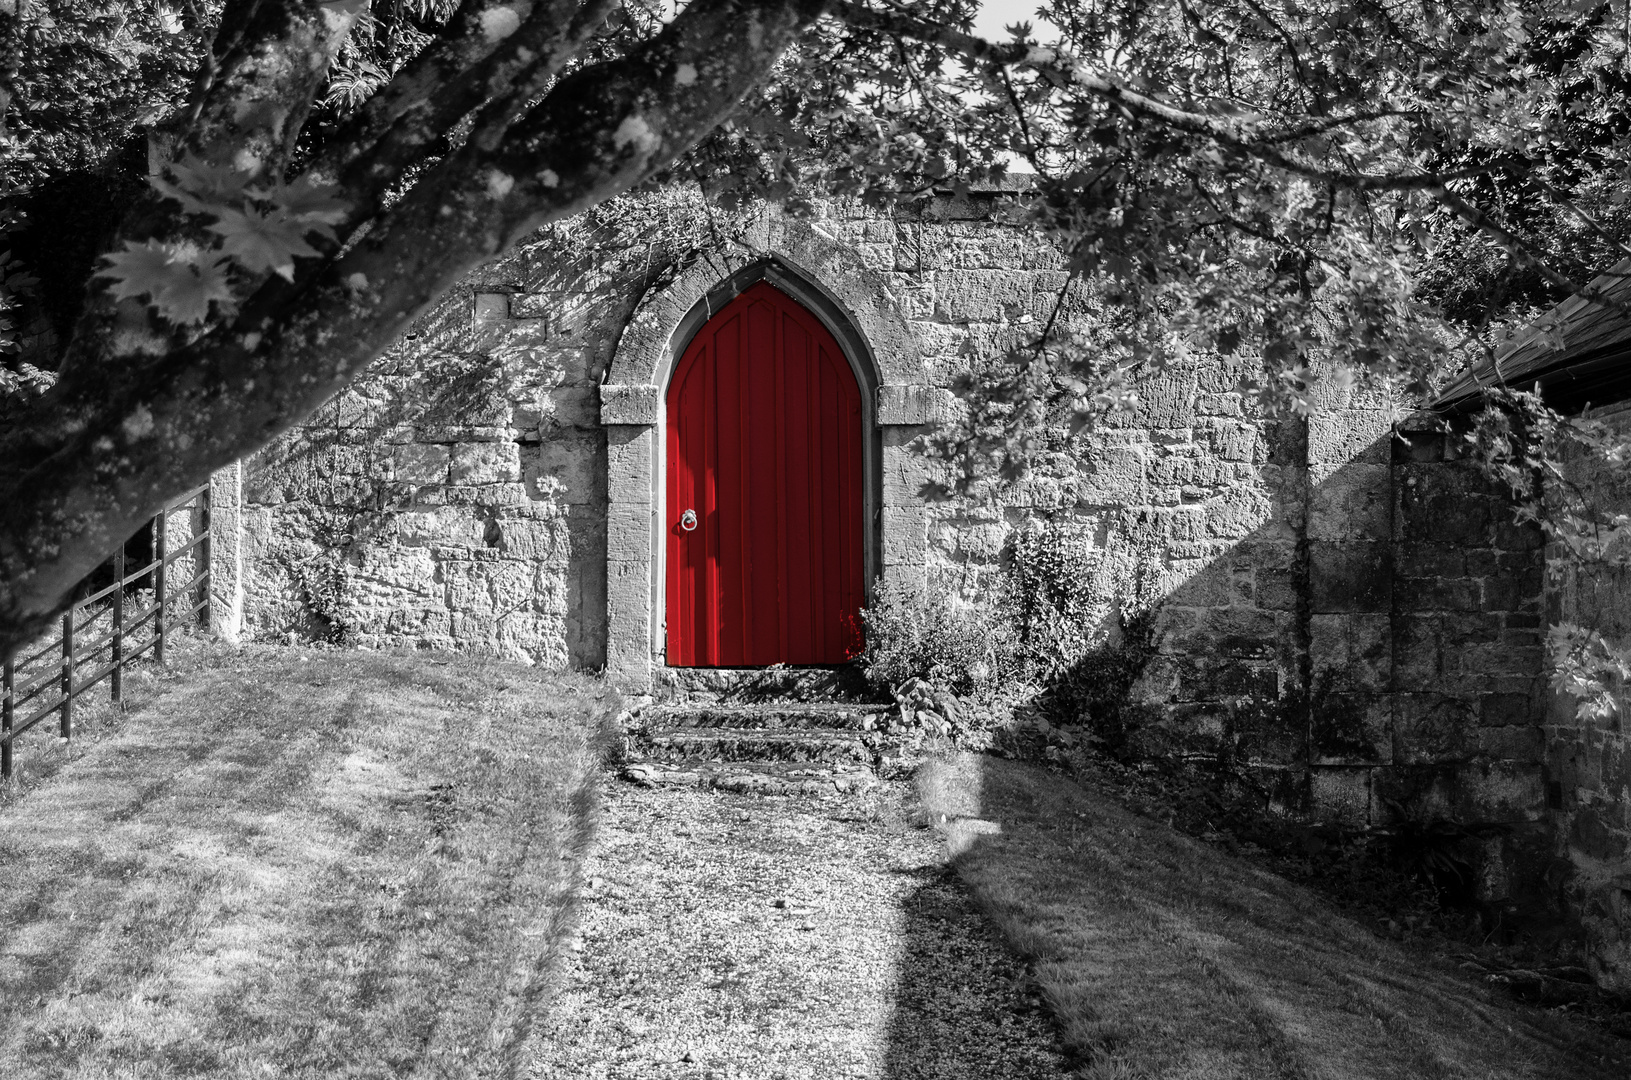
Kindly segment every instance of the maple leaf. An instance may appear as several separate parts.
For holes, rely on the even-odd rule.
[[[333,226],[342,222],[350,208],[350,203],[333,197],[339,189],[337,185],[313,181],[309,176],[302,176],[293,183],[269,189],[251,189],[250,194],[273,205],[273,214],[303,226],[306,232],[316,232],[329,238],[334,239]]]
[[[234,299],[228,275],[230,262],[224,257],[207,258],[201,255],[197,261],[179,261],[173,265],[184,267],[184,272],[170,275],[153,299],[154,304],[170,321],[182,325],[202,323],[208,319],[210,301],[216,301],[226,306]]]
[[[212,211],[220,219],[207,227],[223,237],[222,250],[241,266],[253,273],[269,270],[289,281],[293,280],[293,257],[312,257],[320,254],[302,239],[303,229],[300,223],[279,215],[267,215],[251,209],[244,211],[222,208]]]
[[[149,240],[139,245],[126,239],[123,251],[102,256],[109,268],[95,276],[112,278],[110,292],[115,299],[124,299],[156,294],[173,272],[173,253],[171,248],[155,240]]]
[[[140,246],[128,240],[123,243],[126,250],[103,256],[109,267],[96,276],[112,278],[111,294],[118,299],[149,296],[152,304],[165,318],[179,325],[200,323],[208,319],[209,302],[231,303],[233,296],[227,274],[229,264],[225,258],[181,249],[150,239]]]
[[[228,165],[218,166],[199,161],[179,161],[168,164],[167,169],[176,179],[172,184],[157,172],[148,180],[155,189],[179,202],[189,212],[218,214],[222,208],[244,199],[251,176]]]

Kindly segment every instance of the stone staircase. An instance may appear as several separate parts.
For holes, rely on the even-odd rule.
[[[756,794],[854,794],[876,785],[886,740],[878,733],[889,705],[868,702],[857,672],[842,668],[774,668],[739,671],[724,669],[668,669],[659,699],[635,708],[626,720],[624,779],[646,785],[689,785]]]

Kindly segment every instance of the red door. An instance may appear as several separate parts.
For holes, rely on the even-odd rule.
[[[861,408],[857,382],[834,338],[809,311],[763,281],[750,287],[713,316],[691,341],[676,368],[667,394],[667,660],[673,666],[745,666],[840,663],[858,654],[861,642],[859,611],[863,604]]]

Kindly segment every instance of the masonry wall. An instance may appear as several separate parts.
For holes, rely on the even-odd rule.
[[[1099,641],[1118,641],[1131,611],[1149,612],[1149,635],[1131,696],[1129,744],[1137,753],[1223,755],[1260,775],[1275,800],[1363,827],[1404,815],[1512,824],[1509,836],[1490,841],[1482,892],[1494,901],[1514,895],[1550,854],[1545,818],[1540,545],[1443,437],[1397,438],[1393,403],[1360,390],[1325,391],[1311,417],[1278,421],[1255,414],[1229,362],[1205,357],[1142,378],[1137,407],[1085,432],[1047,431],[1033,475],[1013,486],[984,485],[960,500],[926,501],[924,484],[945,477],[915,449],[954,402],[945,388],[1030,338],[1050,316],[1086,344],[1115,332],[1116,310],[1090,287],[1070,286],[1058,253],[1014,223],[1016,194],[934,199],[887,213],[834,201],[803,222],[761,210],[713,220],[678,195],[623,201],[598,216],[540,234],[454,291],[378,367],[297,433],[245,467],[242,507],[246,630],[255,636],[329,635],[355,642],[485,651],[560,667],[609,668],[637,682],[662,663],[652,538],[660,364],[631,362],[631,350],[657,356],[704,289],[767,260],[827,291],[868,338],[878,369],[878,571],[907,585],[936,575],[977,594],[996,572],[1015,528],[1040,520],[1085,560],[1079,587]]]
[[[1577,700],[1563,693],[1548,696],[1545,729],[1549,785],[1547,795],[1571,906],[1586,928],[1591,969],[1602,983],[1631,992],[1631,742],[1626,719],[1631,699],[1623,683],[1613,688],[1618,711],[1579,710]],[[1631,573],[1624,567],[1601,566],[1584,573],[1569,570],[1558,560],[1559,571],[1548,594],[1548,621],[1594,629],[1621,649],[1631,642]],[[1602,500],[1599,508],[1608,513],[1631,513],[1631,478],[1573,461],[1571,479],[1593,486]],[[1631,431],[1631,405],[1597,415],[1624,436]]]

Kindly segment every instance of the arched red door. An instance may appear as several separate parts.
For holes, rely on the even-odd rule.
[[[838,663],[857,655],[861,642],[859,611],[863,604],[861,402],[855,376],[833,337],[809,311],[768,283],[756,283],[713,316],[690,342],[674,371],[667,395],[666,650],[670,666],[746,666]]]

